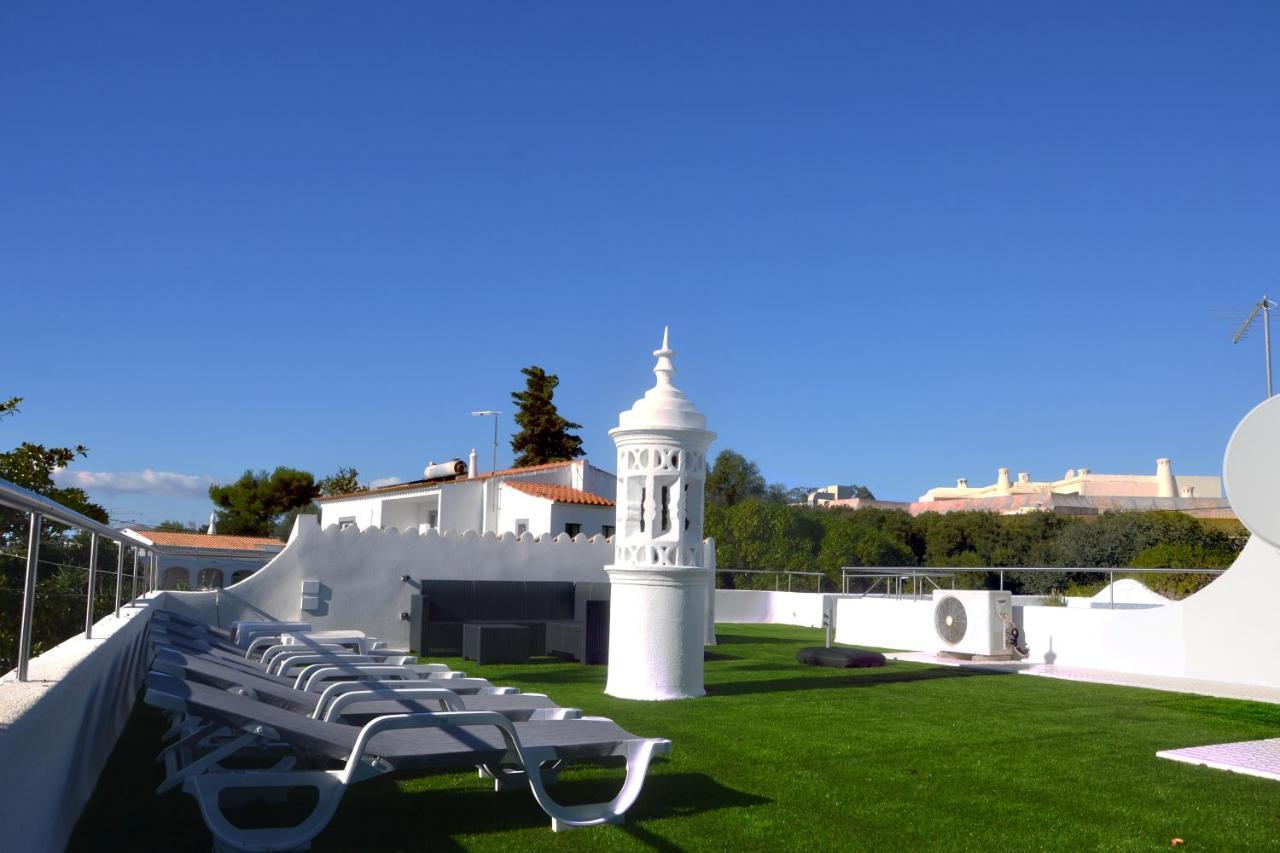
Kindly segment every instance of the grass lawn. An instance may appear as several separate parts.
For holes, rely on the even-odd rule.
[[[634,734],[669,737],[675,745],[671,760],[657,763],[626,825],[555,834],[527,791],[494,792],[473,774],[374,780],[353,787],[314,850],[756,850],[789,849],[910,850],[1168,850],[1173,838],[1185,839],[1184,851],[1280,848],[1280,784],[1156,759],[1157,749],[1280,736],[1280,706],[893,662],[878,670],[835,670],[804,667],[793,660],[797,647],[821,643],[820,631],[788,627],[719,625],[720,644],[707,661],[707,698],[667,703],[633,703],[604,696],[605,668],[563,663],[476,667],[471,661],[449,660],[453,667],[528,691],[547,692],[557,703],[612,718]],[[177,791],[157,797],[160,716],[139,705],[78,826],[69,849],[209,849],[211,841],[192,799]],[[565,773],[555,792],[565,803],[609,799],[621,778],[619,770],[590,768]]]

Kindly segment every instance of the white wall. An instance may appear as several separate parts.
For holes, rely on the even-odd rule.
[[[362,530],[369,527],[378,527],[381,523],[381,499],[372,497],[332,502],[320,502],[320,526],[325,527],[338,524],[342,518],[353,517],[358,528]]]
[[[327,528],[323,530],[311,522],[299,521],[286,549],[254,576],[218,592],[166,592],[165,606],[224,627],[237,619],[270,619],[308,621],[318,628],[356,627],[401,647],[408,641],[408,622],[400,619],[417,587],[399,580],[403,574],[417,579],[544,580],[608,583],[602,567],[613,559],[613,546],[601,537],[522,539],[448,531],[427,533]],[[321,581],[321,608],[313,612],[301,612],[301,581],[305,579]]]
[[[556,503],[551,505],[549,532],[554,535],[565,531],[565,525],[569,523],[579,524],[581,533],[588,536],[603,535],[603,526],[614,526],[616,519],[615,508],[590,505]]]
[[[1015,600],[1014,616],[1030,649],[1032,662],[1142,674],[1175,676],[1280,688],[1280,632],[1275,628],[1280,597],[1280,550],[1253,536],[1229,571],[1194,595],[1182,601],[1141,609],[1124,609],[1034,606],[1021,596]],[[931,652],[939,650],[932,626],[931,600],[841,597],[837,605],[837,643]],[[821,625],[821,594],[739,590],[716,590],[716,622],[772,623],[817,626]]]
[[[91,641],[79,635],[30,660],[27,683],[18,683],[13,671],[0,679],[0,789],[0,824],[4,849],[12,851],[51,851],[63,849],[82,810],[97,785],[98,778],[127,721],[151,660],[147,634],[151,604],[143,598],[138,606],[123,606],[120,618],[110,615],[95,624]],[[117,844],[128,848],[140,839],[114,839]]]
[[[497,524],[499,531],[517,531],[517,521],[523,519],[528,521],[528,533],[536,537],[550,532],[553,536],[557,533],[563,532],[563,527],[556,531],[552,526],[552,502],[545,499],[534,497],[511,487],[500,487],[498,490],[501,501]]]
[[[714,610],[715,622],[722,623],[781,624],[813,627],[822,627],[822,603],[823,595],[814,593],[796,593],[755,590],[716,589],[715,593]]]

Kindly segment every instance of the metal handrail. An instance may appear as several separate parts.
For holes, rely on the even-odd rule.
[[[122,531],[112,528],[46,497],[0,478],[0,505],[27,513],[29,517],[29,532],[18,650],[17,681],[27,681],[34,612],[35,584],[38,570],[40,538],[43,522],[47,520],[84,530],[90,534],[90,556],[84,638],[92,639],[94,580],[98,572],[97,561],[100,537],[115,542],[118,547],[114,612],[119,616],[125,547],[133,549],[134,568],[132,598],[137,599],[137,571],[139,556],[146,555],[151,565],[144,575],[144,593],[151,587],[158,564],[156,553]]]
[[[1228,569],[1216,568],[1201,568],[1193,569],[1171,568],[1107,567],[968,567],[937,569],[918,567],[842,567],[842,591],[848,595],[848,581],[850,577],[876,580],[871,587],[862,593],[865,598],[883,579],[897,584],[896,594],[889,592],[890,583],[886,583],[886,595],[895,594],[901,598],[901,581],[911,579],[913,583],[913,595],[919,595],[919,579],[923,578],[936,588],[940,588],[931,578],[951,578],[953,589],[955,575],[962,573],[999,573],[999,590],[1004,590],[1004,572],[1088,574],[1108,574],[1111,598],[1113,605],[1115,574],[1204,574],[1216,576],[1223,574]]]
[[[827,576],[822,572],[816,572],[792,570],[763,570],[725,569],[717,568],[715,573],[728,575],[737,574],[766,575],[775,577],[775,591],[780,591],[780,586],[777,579],[785,575],[787,579],[787,592],[791,591],[791,576],[814,577],[819,579],[817,584],[820,591],[822,580]]]

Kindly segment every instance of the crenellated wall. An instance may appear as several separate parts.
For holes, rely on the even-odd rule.
[[[206,592],[166,592],[164,606],[222,626],[240,619],[271,619],[307,621],[319,628],[356,627],[401,647],[408,642],[408,623],[399,616],[409,610],[418,579],[536,580],[608,583],[602,567],[613,558],[613,546],[601,536],[516,537],[509,532],[500,537],[455,531],[399,532],[395,530],[321,528],[304,517],[298,521],[286,548],[254,576],[222,590]],[[320,587],[318,609],[301,611],[301,581],[318,580]],[[406,574],[412,579],[408,584],[400,579]]]

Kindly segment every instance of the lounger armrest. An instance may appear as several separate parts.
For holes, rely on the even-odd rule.
[[[294,689],[317,693],[320,684],[329,679],[339,676],[352,680],[387,679],[398,677],[405,680],[419,680],[416,673],[407,667],[375,664],[358,664],[338,665],[337,664],[318,665],[306,668],[297,677],[294,684]]]
[[[357,654],[349,649],[339,644],[322,643],[312,644],[282,643],[277,639],[262,653],[261,661],[264,666],[270,667],[272,663],[278,664],[282,656],[298,656],[310,654]],[[255,643],[260,641],[255,639]]]
[[[319,663],[329,663],[335,665],[346,663],[377,663],[371,657],[344,652],[325,652],[319,653],[310,652],[304,653],[279,655],[273,662],[268,671],[278,675],[289,675],[292,669]]]
[[[338,681],[324,684],[314,709],[310,716],[316,719],[321,719],[328,704],[338,697],[348,693],[373,689],[377,689],[387,693],[397,693],[403,691],[425,689],[444,690],[445,688],[433,687],[425,680],[385,679],[371,677],[355,681]]]
[[[385,689],[377,688],[346,692],[336,697],[325,710],[322,719],[328,722],[334,722],[341,716],[343,709],[351,705],[378,699],[421,699],[440,702],[445,711],[463,711],[465,707],[456,694],[441,688],[407,686],[396,689]]]

